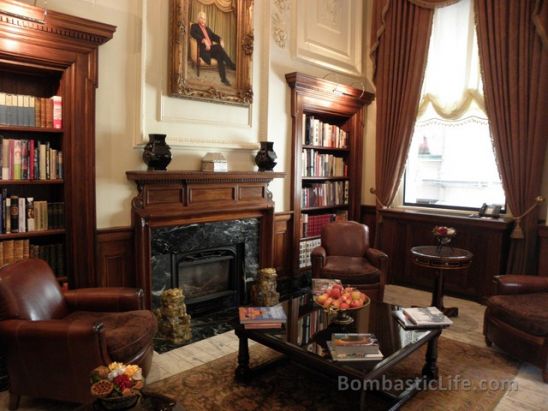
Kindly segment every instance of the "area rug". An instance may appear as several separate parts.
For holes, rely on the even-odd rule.
[[[150,390],[173,397],[188,411],[233,410],[243,411],[260,410],[330,410],[355,409],[359,396],[338,390],[335,382],[322,378],[291,363],[284,363],[270,369],[247,384],[237,383],[234,379],[234,371],[237,364],[237,354],[233,353],[150,385]],[[518,370],[518,363],[499,353],[485,347],[478,347],[441,337],[439,342],[438,363],[440,378],[438,382],[443,389],[419,391],[402,409],[408,410],[493,410],[509,386],[505,381],[512,381]],[[412,378],[419,374],[424,362],[424,348],[413,354],[391,371],[389,377]],[[265,362],[278,354],[263,346],[253,345],[250,349],[252,366]],[[383,409],[388,405],[380,400],[373,398],[367,409]],[[464,384],[470,384],[469,388],[463,388]]]

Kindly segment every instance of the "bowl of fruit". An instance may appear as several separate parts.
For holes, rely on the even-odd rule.
[[[334,283],[325,289],[320,293],[314,296],[315,303],[319,305],[328,312],[338,313],[334,321],[340,324],[348,324],[354,321],[347,313],[347,311],[363,309],[362,308],[370,304],[370,298],[358,289],[351,287],[345,287],[338,283]]]

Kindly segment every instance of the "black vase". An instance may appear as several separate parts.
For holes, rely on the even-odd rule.
[[[277,156],[273,149],[273,142],[263,141],[265,142],[260,142],[261,147],[257,154],[255,158],[255,162],[259,168],[259,171],[263,172],[264,171],[272,171],[276,164],[275,160]]]
[[[144,148],[143,157],[144,162],[148,165],[148,170],[166,170],[167,166],[171,161],[172,155],[171,156],[170,146],[165,143],[166,135],[164,134],[149,134],[149,141]]]

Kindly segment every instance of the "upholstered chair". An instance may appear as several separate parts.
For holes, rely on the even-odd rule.
[[[544,382],[548,384],[548,277],[543,277],[524,275],[505,275],[495,277],[496,294],[488,299],[484,319],[484,334],[488,347],[493,343],[500,348],[519,360],[527,361],[541,368]]]
[[[124,288],[87,288],[71,290],[63,293],[51,269],[44,260],[30,259],[11,264],[0,269],[0,346],[6,358],[9,380],[9,409],[17,409],[21,395],[80,403],[91,401],[89,374],[95,367],[115,361],[141,365],[145,376],[150,370],[153,352],[152,340],[157,328],[156,318],[149,310],[143,310],[143,290]]]
[[[367,226],[353,221],[346,221],[342,222],[332,222],[323,227],[321,234],[321,246],[314,248],[311,254],[312,278],[325,278],[340,279],[344,285],[356,287],[365,293],[372,299],[378,301],[383,301],[384,290],[388,265],[388,256],[384,253],[369,246],[369,230]]]

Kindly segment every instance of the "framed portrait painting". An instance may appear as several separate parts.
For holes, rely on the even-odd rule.
[[[170,6],[169,51],[169,92],[171,96],[242,105],[248,105],[252,103],[253,96],[251,76],[252,72],[253,34],[252,18],[253,14],[253,0],[171,0]]]

